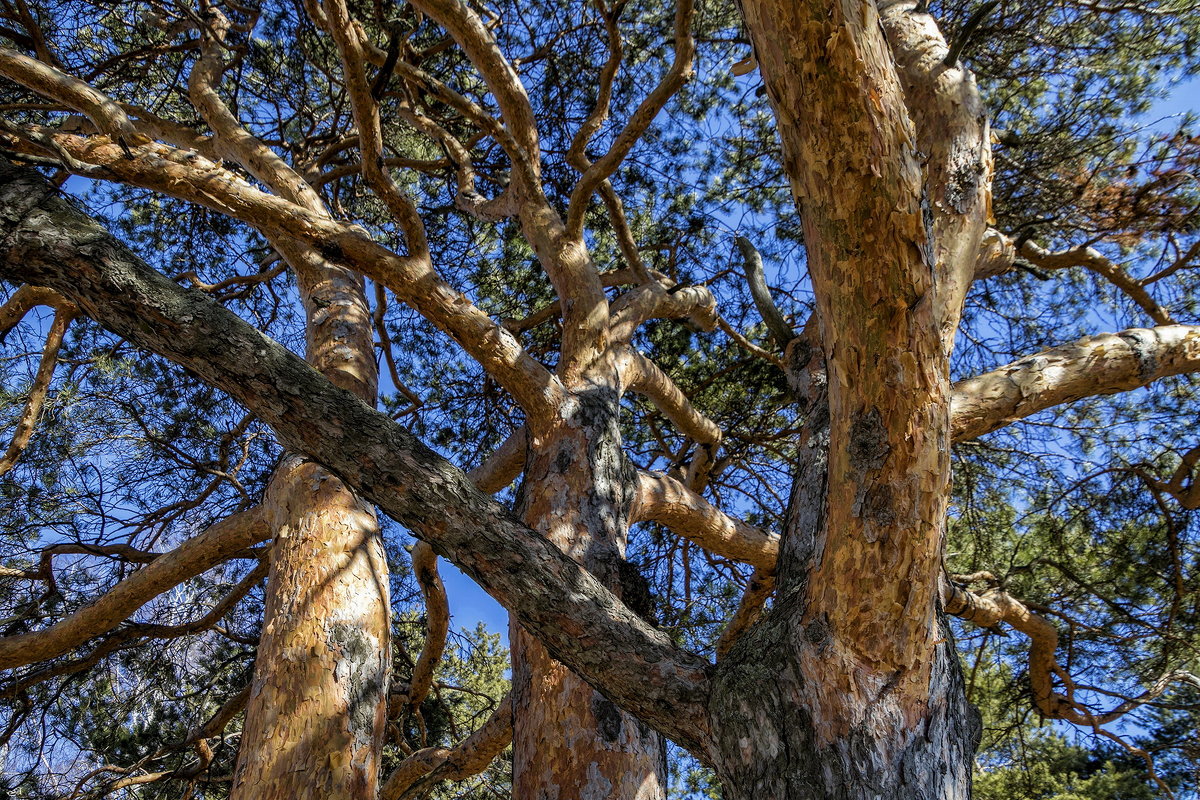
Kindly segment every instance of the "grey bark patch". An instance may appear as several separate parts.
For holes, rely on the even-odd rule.
[[[820,618],[813,621],[806,626],[804,630],[804,637],[806,641],[819,651],[823,651],[828,644],[831,638],[831,633],[827,618],[823,613]]]
[[[1154,376],[1158,368],[1159,362],[1157,355],[1157,338],[1152,331],[1135,329],[1123,331],[1117,334],[1129,346],[1138,362],[1138,374],[1141,379],[1147,380]]]
[[[384,694],[384,681],[381,656],[372,640],[357,627],[344,623],[334,623],[330,627],[327,637],[327,643],[331,650],[340,654],[335,667],[335,679],[345,692],[348,706],[350,731],[354,739],[354,748],[358,749],[372,745],[374,741],[376,712]]]
[[[860,491],[856,497],[852,512],[856,516],[875,525],[884,527],[889,526],[895,522],[896,516],[894,508],[894,493],[891,487],[887,485],[875,485],[864,491]],[[869,541],[874,541],[875,537],[868,530],[866,534]]]
[[[944,198],[947,204],[958,214],[965,214],[973,204],[979,189],[982,165],[978,161],[974,153],[965,153],[960,151],[955,153],[956,159],[963,159],[953,165],[950,170],[947,183],[945,187]]]
[[[850,466],[860,473],[882,468],[891,449],[887,439],[887,432],[878,408],[872,408],[858,415],[852,423],[848,448]]]
[[[591,704],[592,712],[597,722],[597,730],[603,740],[612,743],[617,742],[621,734],[622,722],[622,714],[619,708],[609,700],[598,693],[594,693]]]

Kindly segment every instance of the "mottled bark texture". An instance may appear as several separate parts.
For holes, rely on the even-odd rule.
[[[795,341],[789,351],[793,384],[811,408],[780,553],[778,600],[770,615],[730,650],[719,666],[712,698],[717,769],[732,797],[953,798],[968,796],[973,738],[952,644],[939,620],[936,595],[949,485],[949,409],[948,351],[965,287],[956,236],[974,234],[987,199],[976,190],[960,202],[939,189],[936,212],[929,205],[926,180],[943,180],[945,164],[922,164],[922,152],[940,160],[961,158],[962,146],[914,126],[904,96],[934,98],[941,91],[915,63],[901,82],[876,6],[868,0],[839,0],[833,3],[744,0],[743,9],[768,94],[776,112],[785,166],[803,223],[816,304],[816,345]],[[899,48],[918,35],[899,22],[892,25]],[[979,150],[978,118],[961,136]],[[802,386],[819,373],[822,360],[827,387]],[[983,181],[977,156],[967,164],[976,185]]]
[[[290,457],[276,470],[264,501],[275,534],[260,643],[235,778],[234,798],[375,798],[386,708],[386,693],[389,670],[388,577],[373,509],[321,466],[299,457]]]
[[[292,456],[277,468],[262,504],[274,537],[265,596],[264,619],[232,794],[232,798],[345,798],[349,800],[375,800],[384,730],[391,647],[387,567],[373,507],[357,498],[349,487],[316,463]],[[285,242],[279,249],[295,271],[306,312],[307,360],[331,381],[366,402],[374,403],[377,381],[369,313],[360,277],[327,261],[309,248]]]
[[[541,800],[553,786],[560,797],[584,800],[658,800],[665,797],[665,750],[660,733],[625,712],[552,657],[537,639],[515,624],[511,628],[514,717],[513,754],[513,797]],[[572,393],[557,424],[542,441],[532,443],[520,492],[519,510],[524,521],[586,568],[610,590],[639,612],[639,595],[649,596],[636,569],[624,559],[630,512],[637,476],[621,449],[617,391],[599,382]]]

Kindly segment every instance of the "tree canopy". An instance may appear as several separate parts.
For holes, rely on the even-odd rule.
[[[0,220],[3,224],[0,403],[8,445],[0,461],[0,758],[0,797],[276,797],[303,785],[312,797],[525,796],[559,780],[564,797],[746,796],[762,752],[737,765],[730,742],[772,715],[749,700],[801,673],[793,699],[816,720],[797,748],[843,753],[857,776],[888,762],[879,783],[957,781],[955,764],[972,757],[977,797],[1106,800],[1196,795],[1200,764],[1200,529],[1195,420],[1200,353],[1200,132],[1191,113],[1159,118],[1160,102],[1200,71],[1200,10],[1191,0],[783,3],[721,0],[165,2],[0,0]],[[452,560],[515,616],[509,648],[491,630],[453,627],[438,557]],[[886,731],[924,730],[937,753],[886,743]]]

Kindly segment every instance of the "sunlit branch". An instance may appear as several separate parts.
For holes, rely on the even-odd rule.
[[[726,514],[679,481],[662,473],[639,471],[636,500],[631,515],[633,521],[655,521],[714,554],[754,566],[765,573],[773,574],[779,546],[779,538]]]
[[[101,170],[94,176],[140,186],[208,207],[254,226],[275,242],[293,238],[312,245],[316,250],[337,255],[336,262],[353,268],[389,288],[403,301],[450,335],[510,392],[531,416],[556,406],[560,385],[539,362],[533,359],[509,333],[437,275],[426,258],[402,257],[375,242],[361,227],[335,220],[256,189],[221,166],[199,155],[152,143],[140,147],[137,158],[126,159],[121,149],[100,138],[53,134],[55,143]]]
[[[629,343],[638,327],[650,319],[665,318],[688,319],[703,330],[712,330],[716,324],[716,301],[710,290],[703,286],[674,286],[666,289],[660,281],[652,281],[624,293],[612,305],[611,339],[615,343]]]
[[[102,93],[85,83],[49,65],[23,55],[0,45],[0,73],[53,101],[61,102],[86,116],[103,133],[115,140],[122,141],[129,147],[144,143],[147,137],[139,132],[136,127],[119,105]]]
[[[424,603],[426,624],[426,637],[421,653],[413,669],[412,677],[407,694],[407,701],[410,711],[415,712],[428,695],[433,682],[434,672],[441,660],[449,630],[450,615],[445,588],[437,570],[437,556],[427,543],[419,541],[414,544],[411,554],[414,575],[420,588]]]
[[[479,490],[488,494],[493,494],[510,485],[520,474],[524,466],[527,452],[528,440],[527,428],[523,425],[515,431],[490,455],[480,464],[467,472],[467,476]]]
[[[512,741],[512,708],[510,696],[506,694],[481,727],[453,748],[426,748],[413,753],[389,774],[379,791],[379,800],[402,800],[406,798],[423,796],[422,791],[442,781],[462,781],[483,771]]]
[[[1043,351],[982,375],[955,383],[952,404],[952,434],[955,441],[969,440],[1045,409],[1082,398],[1121,392],[1141,387],[1168,376],[1200,371],[1200,326],[1169,325],[1149,329],[1135,328],[1113,334],[1102,334]]]
[[[65,332],[74,314],[74,310],[65,305],[56,312],[47,335],[39,364],[23,409],[17,421],[12,437],[4,454],[0,459],[0,476],[7,474],[15,465],[31,439],[48,393]]]
[[[723,439],[719,426],[696,409],[671,378],[649,359],[632,347],[626,347],[619,353],[619,366],[624,384],[631,390],[646,397],[683,433],[700,443],[717,444]]]
[[[223,519],[127,577],[88,605],[50,626],[38,631],[0,638],[0,669],[9,669],[56,657],[118,626],[141,607],[165,591],[216,566],[235,554],[269,538],[270,531],[261,509],[254,508]]]

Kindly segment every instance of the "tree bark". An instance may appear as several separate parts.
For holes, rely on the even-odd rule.
[[[789,0],[743,0],[743,10],[768,94],[776,112],[786,172],[801,216],[816,304],[818,347],[795,341],[789,352],[793,386],[823,372],[829,384],[802,392],[809,414],[779,559],[777,603],[765,620],[738,643],[718,666],[710,710],[718,772],[732,797],[821,798],[960,798],[969,796],[973,735],[955,655],[936,595],[949,491],[950,397],[948,356],[964,287],[958,245],[974,236],[987,193],[976,193],[954,209],[936,192],[942,219],[930,208],[926,180],[942,174],[942,165],[922,165],[918,136],[874,1],[796,2]],[[954,160],[964,149],[957,140],[934,158]],[[978,142],[977,119],[960,138]],[[965,162],[976,182],[979,159]]]
[[[777,604],[770,614],[737,643],[718,667],[710,715],[719,758],[714,759],[728,800],[772,798],[814,800],[964,800],[969,797],[970,771],[980,729],[977,713],[966,702],[956,654],[947,627],[943,625],[925,689],[928,699],[921,705],[916,722],[905,716],[895,703],[894,687],[863,671],[847,673],[831,652],[834,646],[828,625],[806,622],[795,596]],[[860,717],[833,730],[813,711],[827,705],[834,694],[849,693],[864,703]]]
[[[326,798],[375,800],[390,662],[387,574],[373,509],[318,464],[293,456],[286,459],[273,476],[264,504],[270,510],[275,537],[267,586],[263,628],[239,754],[232,798]]]
[[[813,618],[808,612],[810,582],[832,532],[826,532],[830,421],[823,354],[803,339],[795,339],[787,351],[789,385],[805,416],[779,558],[776,603],[766,617],[738,640],[718,664],[710,708],[717,771],[729,800],[770,797],[797,800],[962,800],[969,796],[972,759],[980,732],[977,712],[966,702],[957,655],[945,616],[937,609],[938,634],[918,702],[904,697],[899,684],[908,677],[902,670],[878,671],[837,640],[837,631],[825,613]],[[874,599],[866,593],[855,596],[864,607]],[[831,715],[829,709],[847,708],[852,714]]]
[[[99,225],[58,196],[34,173],[0,161],[0,279],[57,289],[107,329],[173,361],[246,406],[274,430],[283,446],[308,454],[458,566],[507,609],[557,657],[614,701],[694,753],[706,754],[709,727],[706,709],[711,666],[706,659],[681,649],[626,606],[577,563],[474,486],[473,481],[390,419],[324,378],[307,363],[201,293],[184,289],[146,265]]]
[[[388,570],[373,506],[358,499],[352,490],[318,464],[290,455],[276,470],[262,504],[272,527],[271,567],[266,586],[264,619],[231,798],[320,798],[375,800],[384,731],[391,649]],[[283,242],[279,250],[296,272],[306,312],[307,360],[333,382],[370,404],[375,400],[377,377],[369,313],[361,277],[326,261],[306,246]]]
[[[514,622],[510,632],[513,669],[514,728],[513,735],[513,797],[537,799],[558,797],[587,800],[658,800],[665,797],[665,750],[661,734],[619,708],[551,656],[540,642]],[[567,401],[562,417],[547,438],[531,445],[521,489],[519,510],[523,520],[595,575],[600,582],[639,611],[634,597],[640,575],[624,560],[630,514],[637,474],[622,452],[617,416],[619,407],[617,391],[607,386],[595,386],[575,392]]]

